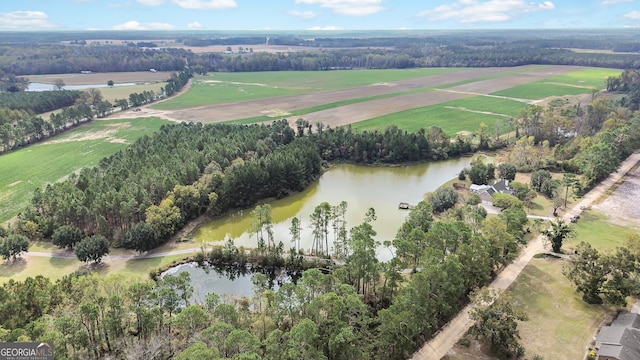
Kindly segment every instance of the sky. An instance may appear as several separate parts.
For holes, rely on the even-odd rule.
[[[603,28],[640,27],[640,0],[424,0],[0,0],[0,31],[132,30],[330,30],[475,29],[530,29]]]

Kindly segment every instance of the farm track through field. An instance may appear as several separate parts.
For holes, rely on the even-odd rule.
[[[144,116],[157,116],[176,121],[211,123],[230,121],[262,116],[266,113],[273,113],[275,108],[279,114],[347,100],[352,100],[375,96],[391,95],[403,92],[425,89],[424,92],[402,95],[350,104],[294,117],[288,120],[293,123],[300,116],[313,123],[320,122],[333,127],[349,124],[405,110],[427,106],[473,96],[495,96],[490,93],[583,69],[575,66],[524,66],[515,68],[476,68],[458,72],[428,76],[388,83],[376,83],[368,86],[306,94],[204,106],[178,110],[163,111],[144,109]],[[532,101],[505,97],[512,100],[529,103]],[[455,86],[446,88],[447,84]]]
[[[214,123],[260,117],[266,114],[278,114],[274,119],[286,118],[290,112],[342,101],[389,95],[385,98],[358,102],[297,116],[291,116],[288,120],[292,125],[299,118],[303,118],[313,124],[319,122],[334,127],[358,122],[406,110],[438,104],[459,99],[477,96],[484,96],[512,100],[525,103],[535,103],[531,100],[492,95],[494,92],[572,72],[584,68],[573,66],[536,66],[531,65],[513,68],[475,68],[453,73],[433,75],[387,83],[375,83],[371,85],[352,88],[255,100],[202,106],[176,110],[158,110],[145,106],[141,107],[141,112],[133,114],[129,111],[115,114],[108,118],[123,118],[156,116],[170,121]],[[424,88],[423,92],[392,96],[399,93],[419,90]]]

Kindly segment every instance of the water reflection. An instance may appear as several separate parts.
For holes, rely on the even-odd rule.
[[[297,217],[302,221],[301,247],[308,251],[312,244],[312,231],[309,227],[309,218],[315,207],[325,201],[336,206],[342,201],[349,203],[346,217],[348,229],[361,224],[368,208],[375,208],[377,219],[372,225],[378,234],[376,240],[382,242],[393,239],[399,226],[404,220],[408,212],[397,208],[400,202],[415,204],[422,200],[425,193],[430,192],[455,177],[464,167],[468,167],[472,159],[468,157],[424,164],[392,167],[374,167],[351,165],[341,165],[333,167],[322,175],[317,181],[301,192],[285,198],[271,201],[274,237],[276,243],[281,240],[287,248],[293,247],[289,230],[292,218]],[[251,248],[256,247],[256,238],[250,234],[251,208],[235,212],[200,226],[194,233],[195,239],[208,245],[222,245],[224,240],[228,238],[234,239],[235,245]],[[394,257],[391,250],[381,246],[378,250],[378,257],[382,262]]]
[[[111,86],[107,84],[99,84],[77,85],[67,85],[63,86],[62,90],[84,90],[92,88],[104,88],[108,87],[131,86],[136,85],[136,83],[116,83]],[[52,84],[39,83],[35,82],[30,82],[26,90],[27,91],[33,91],[37,92],[44,91],[50,91],[57,90],[56,86]]]
[[[177,275],[182,272],[188,272],[191,277],[191,285],[195,288],[190,302],[198,304],[205,304],[207,293],[215,293],[221,296],[227,295],[234,297],[252,297],[254,292],[253,287],[252,278],[254,274],[259,272],[266,275],[267,281],[269,288],[276,290],[284,283],[295,282],[300,278],[302,272],[289,272],[278,268],[268,269],[245,266],[222,265],[210,266],[207,263],[200,265],[196,262],[191,262],[172,267],[164,272],[160,276],[162,277],[168,274]]]

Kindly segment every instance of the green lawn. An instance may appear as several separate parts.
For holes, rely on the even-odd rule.
[[[61,180],[84,167],[97,165],[100,159],[109,156],[122,149],[140,137],[152,133],[169,122],[158,118],[140,118],[121,120],[98,120],[79,127],[45,142],[37,144],[0,156],[0,204],[0,223],[7,221],[27,206],[35,189]]]
[[[544,80],[527,84],[496,92],[492,94],[494,95],[535,100],[543,99],[552,96],[564,96],[584,94],[590,94],[594,89],[601,90],[606,88],[606,81],[607,77],[620,75],[621,71],[615,69],[593,68],[589,68],[549,78]]]
[[[412,133],[422,128],[426,129],[432,126],[439,127],[452,136],[461,131],[474,131],[479,129],[480,123],[484,122],[488,127],[489,134],[495,133],[497,124],[501,124],[500,133],[506,133],[508,129],[507,123],[510,117],[515,117],[522,109],[526,108],[528,104],[512,100],[482,96],[470,97],[439,104],[407,110],[352,124],[353,128],[363,130],[383,129],[390,124],[393,124]]]
[[[7,263],[0,260],[0,284],[12,279],[18,281],[22,281],[29,277],[34,277],[38,275],[42,275],[49,278],[54,281],[74,272],[81,270],[90,270],[102,275],[119,274],[144,278],[148,278],[149,273],[157,268],[165,266],[183,258],[187,257],[187,255],[175,255],[159,258],[137,259],[125,260],[105,258],[104,262],[100,264],[88,266],[74,258],[25,257],[19,260],[15,263]]]
[[[562,273],[562,268],[566,260],[535,258],[534,257],[510,288],[515,300],[519,305],[529,316],[529,320],[519,324],[521,339],[520,343],[525,347],[527,358],[535,354],[543,355],[545,359],[564,359],[569,360],[582,359],[585,353],[585,348],[597,332],[600,324],[603,320],[612,310],[599,305],[589,305],[581,300],[581,295],[576,293],[570,282]]]
[[[402,80],[438,74],[456,72],[466,70],[461,68],[419,68],[420,69],[388,70],[311,71],[256,72],[244,73],[216,73],[212,75],[194,78],[192,88],[185,95],[151,106],[156,109],[171,110],[228,102],[241,101],[341,89]]]
[[[614,224],[608,221],[608,216],[593,210],[586,210],[581,214],[581,218],[574,224],[576,232],[575,238],[567,240],[563,245],[564,252],[571,252],[579,242],[584,241],[591,244],[592,246],[600,251],[607,250],[613,250],[617,247],[624,246],[629,235],[637,233],[636,229]]]

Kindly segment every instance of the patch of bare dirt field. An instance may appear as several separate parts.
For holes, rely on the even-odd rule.
[[[117,124],[109,124],[105,129],[100,131],[84,132],[75,132],[68,136],[63,138],[50,140],[40,143],[44,145],[49,144],[65,143],[67,142],[82,141],[103,139],[107,139],[111,142],[116,143],[126,143],[126,140],[118,138],[112,137],[119,131],[124,128],[128,128],[132,125],[128,123],[119,123]]]
[[[87,74],[74,73],[70,74],[36,75],[26,75],[29,81],[48,84],[54,84],[57,79],[62,79],[66,85],[83,85],[106,84],[110,79],[116,83],[152,83],[169,80],[172,72],[155,72],[145,71],[143,72],[121,72],[99,73],[98,72]]]
[[[602,201],[592,206],[592,208],[604,214],[608,215],[610,222],[623,226],[627,226],[640,228],[640,206],[637,204],[640,197],[640,166],[636,165],[623,179],[624,181],[615,187],[611,193]]]
[[[492,75],[513,71],[513,68],[478,68],[454,73],[429,76],[390,83],[385,86],[368,86],[316,93],[206,106],[172,111],[170,116],[177,120],[210,123],[262,116],[276,109],[281,113],[346,100],[394,93],[461,82]],[[497,78],[479,81],[446,89],[381,99],[347,105],[304,115],[303,117],[312,123],[319,122],[335,127],[401,111],[440,103],[457,99],[479,95],[486,95],[496,91],[580,69],[579,67],[565,66],[555,66],[540,68],[533,66],[525,66],[520,69],[531,69],[523,73],[507,75]]]

